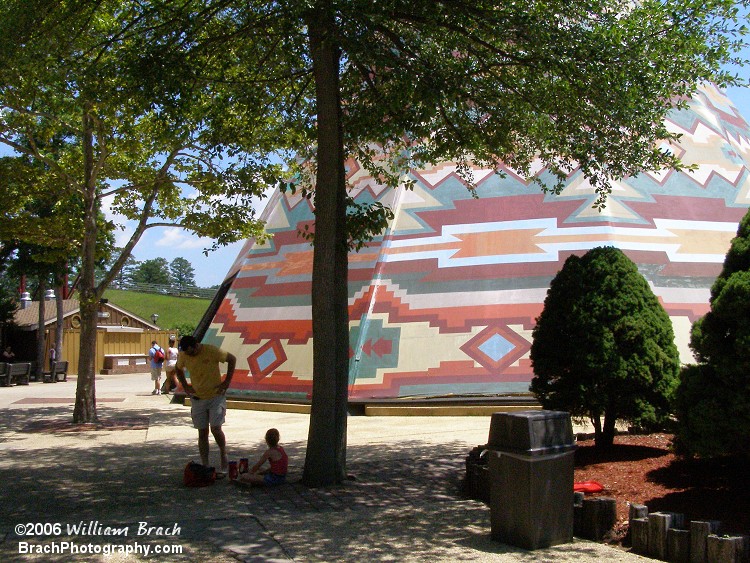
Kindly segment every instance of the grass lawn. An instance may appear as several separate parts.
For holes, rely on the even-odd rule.
[[[197,325],[211,303],[209,299],[170,296],[122,290],[109,289],[104,292],[104,297],[114,304],[150,322],[152,313],[159,314],[157,325],[163,329],[169,329],[182,324]]]

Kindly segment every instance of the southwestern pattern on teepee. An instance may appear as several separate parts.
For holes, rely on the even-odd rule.
[[[693,99],[689,109],[671,114],[669,126],[683,135],[680,146],[682,160],[697,167],[692,173],[665,171],[617,181],[603,213],[591,208],[596,193],[578,171],[571,174],[561,195],[545,195],[507,168],[503,177],[490,170],[474,169],[480,199],[472,199],[451,163],[411,172],[415,189],[385,189],[352,161],[347,172],[356,201],[378,201],[391,206],[396,215],[385,233],[362,251],[350,254],[350,398],[357,399],[526,392],[533,374],[528,357],[532,330],[550,282],[568,256],[601,245],[617,245],[635,261],[672,318],[683,361],[691,359],[687,345],[691,323],[708,310],[709,289],[750,200],[750,130],[728,99],[714,87],[706,87]],[[296,195],[274,194],[264,215],[273,238],[264,244],[248,241],[228,276],[232,285],[216,312],[204,339],[236,354],[238,363],[230,395],[308,399],[312,376],[311,284],[312,248],[297,233],[314,219],[309,201]]]

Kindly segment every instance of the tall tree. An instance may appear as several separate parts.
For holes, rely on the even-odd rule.
[[[182,31],[196,14],[172,13],[170,2],[105,1],[65,3],[38,1],[39,9],[28,13],[28,3],[12,0],[0,6],[0,35],[23,36],[5,48],[0,59],[0,141],[19,153],[44,163],[63,185],[62,196],[76,195],[81,201],[81,229],[64,233],[80,241],[79,291],[82,323],[74,422],[96,421],[94,365],[97,302],[115,276],[146,229],[175,224],[224,244],[250,236],[263,236],[261,225],[254,215],[252,196],[262,193],[278,174],[279,165],[270,163],[266,155],[288,128],[274,129],[273,125],[282,119],[263,101],[264,90],[230,96],[222,92],[227,64],[235,55],[224,50],[193,50],[188,64],[162,65],[161,52],[179,52],[162,48],[164,44],[178,45],[186,40]],[[98,218],[103,199],[110,199],[113,210],[138,224],[110,271],[96,284],[94,275],[97,256]],[[219,17],[211,28],[195,26],[196,33],[223,33]],[[168,78],[154,87],[153,75]],[[51,138],[65,140],[59,146],[48,143]],[[227,152],[234,158],[221,161]],[[111,231],[116,225],[109,223],[105,228]]]
[[[181,291],[191,287],[195,287],[195,271],[190,262],[186,259],[182,257],[176,257],[170,264],[170,279],[173,286]]]
[[[166,287],[170,284],[170,275],[169,264],[165,258],[160,257],[154,259],[146,260],[140,263],[133,273],[133,281],[136,283],[162,285]]]
[[[71,230],[69,226],[77,224],[76,212],[79,208],[79,202],[75,197],[61,199],[55,195],[59,184],[44,163],[21,156],[0,158],[0,167],[4,173],[2,180],[4,196],[12,198],[7,207],[4,224],[0,229],[0,242],[11,257],[13,269],[20,275],[36,276],[39,311],[36,353],[36,376],[40,377],[46,363],[47,352],[45,347],[44,320],[46,315],[45,308],[53,305],[44,302],[48,281],[53,281],[57,299],[56,304],[57,324],[55,350],[59,357],[62,347],[63,297],[61,289],[62,281],[68,273],[68,262],[74,258],[78,246],[77,241],[60,232]],[[100,242],[103,249],[110,247],[109,240],[103,238]]]
[[[703,79],[725,84],[732,78],[719,70],[739,46],[744,28],[737,21],[737,6],[733,0],[617,2],[577,1],[563,4],[526,1],[500,5],[495,2],[454,0],[433,2],[389,1],[286,0],[282,2],[240,2],[229,0],[202,1],[217,13],[231,12],[237,32],[224,35],[246,45],[258,39],[284,46],[286,55],[267,84],[281,99],[313,101],[297,107],[308,126],[299,137],[297,156],[309,166],[296,167],[303,193],[313,198],[315,213],[312,304],[314,356],[312,409],[304,479],[311,486],[338,482],[345,478],[346,411],[348,372],[347,249],[382,226],[390,211],[384,208],[365,209],[349,206],[344,162],[354,156],[382,182],[394,185],[412,164],[455,159],[469,189],[473,188],[470,162],[493,168],[500,160],[549,191],[558,191],[564,178],[578,170],[601,194],[597,204],[604,205],[611,180],[646,170],[681,166],[674,154],[661,148],[675,136],[663,125],[666,113],[685,102]]]

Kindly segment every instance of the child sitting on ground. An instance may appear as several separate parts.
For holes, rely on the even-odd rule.
[[[283,484],[286,479],[288,464],[288,457],[283,448],[279,445],[280,435],[277,429],[273,428],[266,431],[265,440],[268,448],[257,463],[251,468],[250,472],[242,474],[238,477],[237,481],[241,483],[259,485],[276,485]],[[269,463],[270,467],[265,469],[261,469],[267,460]]]

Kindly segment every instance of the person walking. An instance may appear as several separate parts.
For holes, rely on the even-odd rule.
[[[165,356],[163,349],[159,346],[155,340],[151,342],[152,346],[149,351],[151,374],[151,378],[154,383],[154,388],[151,395],[160,395],[161,393],[160,384],[161,372]]]
[[[166,351],[165,378],[165,382],[162,388],[162,394],[170,394],[178,385],[175,368],[179,351],[177,347],[175,338],[170,338],[168,347]]]
[[[209,465],[209,428],[220,451],[221,472],[216,475],[225,476],[228,466],[228,460],[225,435],[221,427],[225,423],[226,405],[225,393],[231,382],[236,364],[235,355],[213,345],[200,343],[192,336],[183,336],[179,344],[179,352],[175,368],[177,378],[191,399],[191,416],[194,427],[198,430],[198,444],[201,463],[205,466]],[[226,376],[222,381],[220,363],[227,363]],[[186,370],[190,376],[190,384],[186,378]]]

